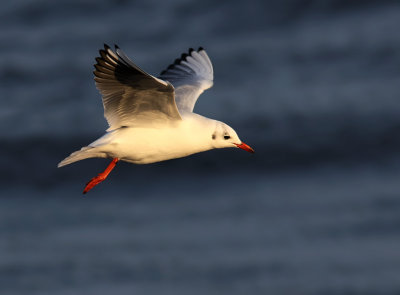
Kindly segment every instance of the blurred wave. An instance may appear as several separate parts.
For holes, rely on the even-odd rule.
[[[134,293],[159,294],[399,294],[400,257],[398,251],[400,148],[400,3],[394,0],[350,0],[214,1],[42,0],[8,0],[0,6],[0,187],[0,294],[130,294]],[[107,128],[100,97],[93,82],[93,63],[103,43],[118,44],[136,64],[156,75],[189,47],[204,46],[214,63],[215,86],[204,93],[195,106],[196,112],[225,122],[235,128],[241,139],[257,150],[254,155],[235,149],[215,150],[161,163],[137,166],[121,162],[106,182],[83,199],[80,194],[86,181],[104,169],[108,159],[89,159],[58,170],[56,164],[72,152],[100,137]]]
[[[255,169],[269,167],[291,167],[303,162],[314,163],[340,160],[357,162],[382,157],[396,157],[399,151],[400,107],[400,42],[397,32],[400,22],[400,5],[395,1],[315,1],[297,0],[275,1],[250,1],[245,5],[228,1],[203,1],[199,2],[175,1],[167,3],[152,1],[145,2],[105,1],[62,1],[57,4],[51,1],[15,1],[5,4],[0,10],[0,23],[5,27],[0,33],[0,85],[3,98],[0,102],[0,131],[2,135],[1,153],[8,155],[8,159],[1,159],[2,168],[9,162],[18,163],[17,175],[25,171],[22,158],[27,159],[34,165],[45,162],[54,163],[56,155],[65,155],[99,137],[106,128],[100,97],[95,88],[92,76],[93,61],[103,42],[118,43],[136,63],[156,75],[188,47],[205,46],[215,66],[215,86],[201,97],[194,110],[201,114],[227,122],[237,130],[241,138],[261,152],[253,165]]]

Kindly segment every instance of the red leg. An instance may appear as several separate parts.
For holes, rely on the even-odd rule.
[[[85,194],[95,186],[97,185],[106,179],[109,174],[115,166],[116,164],[119,160],[118,158],[113,158],[112,162],[109,165],[103,172],[99,174],[95,177],[90,180],[86,185],[85,190],[84,188],[83,194]]]

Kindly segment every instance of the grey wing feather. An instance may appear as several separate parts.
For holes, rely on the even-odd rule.
[[[170,65],[167,69],[161,72],[160,78],[169,82],[175,87],[175,98],[177,106],[180,112],[185,111],[192,112],[195,104],[198,98],[203,91],[209,88],[213,85],[213,69],[212,64],[205,50],[201,47],[196,51],[190,48],[188,54],[182,54],[180,58],[176,59],[174,63]]]
[[[100,56],[96,58],[95,71],[94,71],[96,86],[102,95],[103,99],[104,115],[108,122],[110,127],[108,131],[124,126],[132,126],[145,125],[169,122],[182,119],[180,115],[175,102],[174,87],[169,83],[161,80],[147,73],[134,64],[116,45],[115,51],[111,50],[109,46],[105,45],[103,50],[99,50]]]

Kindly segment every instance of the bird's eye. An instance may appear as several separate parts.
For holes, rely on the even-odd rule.
[[[224,139],[227,140],[231,138],[229,135],[224,135]]]

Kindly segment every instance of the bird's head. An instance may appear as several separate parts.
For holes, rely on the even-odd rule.
[[[212,145],[216,148],[222,148],[235,147],[240,148],[251,153],[254,153],[254,150],[249,146],[240,140],[237,134],[233,128],[226,124],[218,121],[213,132],[211,135]]]

